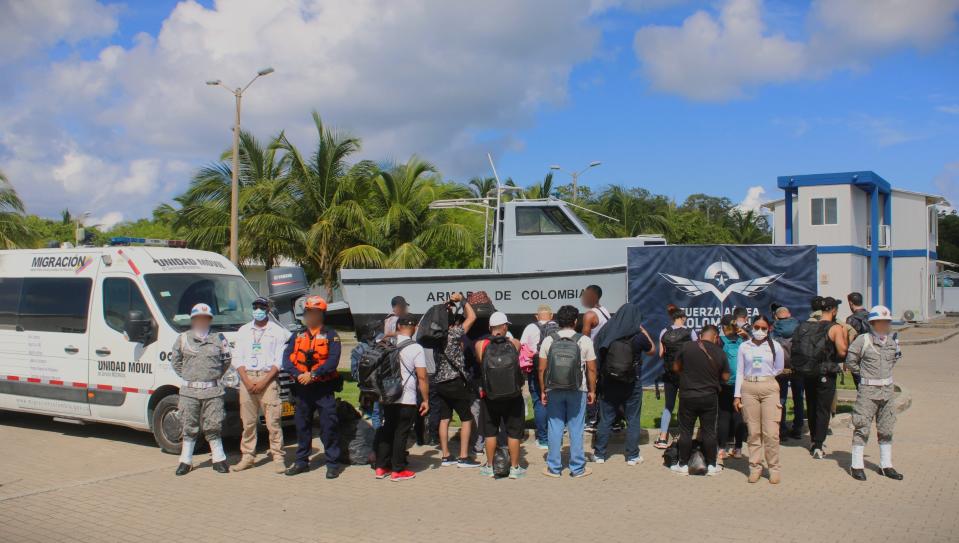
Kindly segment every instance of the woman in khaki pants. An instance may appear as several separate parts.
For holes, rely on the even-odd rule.
[[[758,481],[762,473],[762,462],[764,455],[769,472],[769,482],[777,485],[780,481],[779,448],[779,425],[783,407],[780,403],[779,387],[775,377],[783,370],[784,360],[782,347],[768,336],[771,326],[767,318],[761,315],[753,319],[750,341],[744,342],[739,348],[734,398],[734,408],[742,411],[748,430],[748,446],[750,471],[748,482],[753,483]]]

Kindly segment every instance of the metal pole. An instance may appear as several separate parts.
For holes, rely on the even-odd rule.
[[[239,155],[240,119],[241,111],[241,103],[242,91],[238,87],[234,93],[236,101],[235,120],[233,132],[233,145],[232,168],[230,221],[230,260],[235,265],[239,265],[238,252],[238,194],[239,190],[238,183]]]
[[[574,172],[572,175],[572,189],[573,187],[572,201],[576,203],[578,192],[578,172]]]

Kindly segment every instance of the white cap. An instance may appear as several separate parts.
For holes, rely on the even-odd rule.
[[[869,313],[868,320],[870,322],[881,320],[887,320],[892,321],[892,316],[891,311],[885,306],[881,305],[877,305],[872,308]]]
[[[206,316],[212,318],[214,317],[212,310],[208,304],[202,303],[197,303],[191,310],[190,315],[191,319],[198,316]]]
[[[496,311],[492,314],[489,319],[489,326],[492,327],[511,324],[508,319],[505,313]]]

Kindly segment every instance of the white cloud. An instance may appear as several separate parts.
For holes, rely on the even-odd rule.
[[[362,158],[404,160],[415,152],[436,162],[447,176],[472,175],[485,170],[485,151],[499,152],[515,144],[515,130],[527,126],[538,106],[565,102],[571,66],[592,56],[600,31],[588,20],[589,0],[569,2],[495,0],[478,5],[455,2],[424,3],[412,0],[339,2],[335,0],[270,2],[219,0],[210,9],[188,0],[175,6],[156,36],[141,34],[130,47],[109,46],[87,60],[69,56],[40,73],[24,74],[23,87],[43,92],[23,92],[0,104],[0,167],[8,173],[32,212],[51,213],[64,207],[82,207],[89,199],[105,210],[115,206],[120,194],[128,217],[142,215],[186,186],[192,168],[217,158],[230,144],[234,100],[223,89],[208,87],[203,82],[216,77],[231,85],[243,85],[260,67],[273,66],[277,72],[256,82],[243,97],[243,125],[264,140],[283,129],[305,151],[316,142],[309,111],[317,109],[328,123],[363,138]],[[499,134],[480,141],[475,134]]]
[[[765,187],[756,185],[748,188],[747,192],[743,200],[736,207],[743,211],[749,211],[762,212],[762,204],[766,203],[768,200],[765,196]]]
[[[87,38],[101,37],[111,35],[117,28],[117,6],[105,6],[94,0],[4,0],[0,5],[0,65],[17,60],[61,42],[73,44]]]
[[[951,104],[949,105],[945,105],[937,107],[936,109],[941,112],[951,114],[955,114],[959,115],[959,104]]]
[[[124,220],[124,216],[122,212],[114,211],[110,211],[101,216],[91,216],[84,221],[84,224],[90,226],[97,226],[103,229],[107,229],[112,227]]]
[[[759,85],[819,77],[837,69],[865,67],[873,57],[904,46],[927,50],[943,42],[955,29],[959,0],[815,0],[808,15],[808,38],[803,41],[769,31],[764,24],[762,0],[724,0],[716,16],[706,11],[698,11],[678,26],[646,26],[636,32],[633,48],[653,88],[660,91],[677,94],[690,99],[707,101],[726,100],[744,96],[748,90]]]
[[[805,69],[804,46],[781,35],[768,33],[762,19],[761,0],[730,0],[723,5],[717,19],[705,11],[698,11],[686,19],[680,27],[664,26],[648,26],[640,29],[635,35],[634,48],[653,87],[659,90],[678,94],[696,100],[723,100],[743,95],[745,87],[773,81],[787,81],[799,77]]]

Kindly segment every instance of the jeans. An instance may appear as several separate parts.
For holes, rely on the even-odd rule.
[[[552,390],[547,392],[548,442],[547,467],[552,473],[558,473],[562,471],[562,455],[563,433],[564,429],[568,429],[570,444],[570,452],[569,469],[572,474],[582,473],[586,466],[586,460],[584,450],[584,439],[586,404],[587,396],[586,392],[575,390]]]
[[[382,469],[390,469],[396,472],[405,470],[407,466],[406,453],[407,440],[414,421],[418,416],[418,408],[414,405],[391,404],[384,406],[384,423],[376,433],[374,440],[375,466]]]
[[[678,393],[678,386],[673,384],[665,380],[663,384],[665,393],[665,404],[661,419],[660,432],[664,434],[668,432],[669,424],[671,420],[671,416],[676,406],[676,401]]]
[[[793,432],[800,432],[802,428],[805,416],[804,401],[804,383],[803,378],[793,375],[776,377],[780,387],[780,403],[783,407],[783,411],[780,423],[780,426],[784,431],[786,427],[786,409],[788,393],[791,387],[794,406],[794,416],[792,426]]]
[[[535,437],[537,442],[544,443],[548,440],[547,429],[547,412],[546,408],[541,402],[540,388],[536,371],[533,371],[528,377],[528,387],[531,397],[533,406],[535,427]]]
[[[728,445],[729,441],[734,440],[734,449],[741,449],[746,436],[746,425],[743,419],[742,413],[734,411],[734,385],[723,384],[719,397],[718,432],[718,446],[723,449]]]
[[[836,392],[836,374],[829,374],[822,376],[814,376],[806,377],[804,383],[804,391],[807,403],[807,415],[809,423],[811,444],[813,449],[822,448],[825,440],[831,416],[833,399]]]
[[[618,411],[621,406],[625,414],[627,425],[625,440],[625,456],[627,460],[639,458],[639,442],[641,435],[641,426],[640,419],[643,396],[643,389],[641,381],[638,377],[634,383],[613,382],[608,380],[604,383],[603,392],[599,400],[600,419],[594,442],[594,453],[597,458],[607,458],[607,447],[612,425],[618,417]]]
[[[679,419],[680,435],[678,444],[680,465],[687,465],[692,451],[692,439],[695,422],[699,418],[703,455],[707,466],[715,466],[717,457],[716,424],[718,409],[718,397],[714,394],[691,398],[684,398],[680,399]]]

